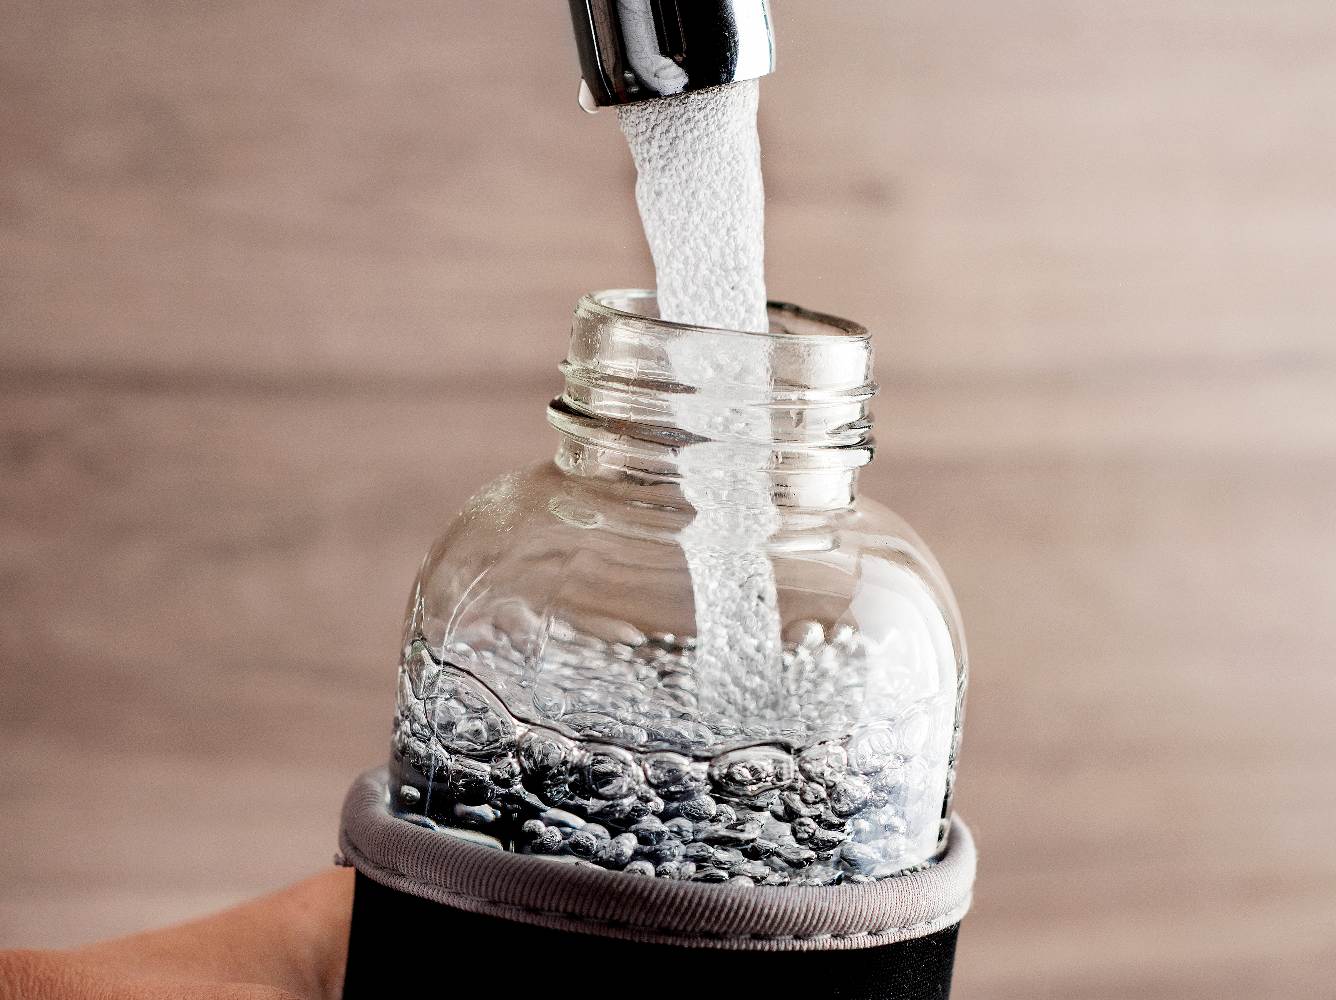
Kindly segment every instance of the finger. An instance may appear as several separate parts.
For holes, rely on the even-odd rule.
[[[83,965],[111,969],[138,979],[164,979],[200,983],[242,983],[261,984],[315,1000],[336,1000],[341,992],[352,898],[352,871],[337,868],[270,895],[201,920],[89,946],[70,954]]]
[[[64,953],[31,951],[0,952],[0,1000],[302,1000],[289,992],[266,986],[237,984],[219,985],[206,984],[196,985],[173,981],[151,981],[126,977],[122,974],[91,966]]]

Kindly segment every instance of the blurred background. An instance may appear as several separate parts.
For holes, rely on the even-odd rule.
[[[400,616],[424,548],[473,489],[504,469],[554,451],[545,416],[575,299],[587,289],[653,283],[632,197],[633,168],[612,114],[584,116],[566,4],[430,2],[0,0],[0,945],[67,945],[195,915],[321,869],[333,855],[339,802],[352,775],[386,757]],[[1336,8],[1327,0],[1028,0],[1000,5],[952,0],[774,1],[781,69],[761,87],[771,294],[864,321],[877,335],[880,451],[862,486],[904,514],[934,547],[956,587],[969,632],[974,671],[958,804],[981,843],[981,880],[960,944],[958,998],[1241,998],[1328,995],[1336,951],[1336,102]]]

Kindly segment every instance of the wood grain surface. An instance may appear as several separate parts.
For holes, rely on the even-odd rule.
[[[957,586],[974,667],[959,803],[982,848],[977,902],[961,940],[956,997],[1063,999],[1330,997],[1336,960],[1336,280],[1336,9],[1328,2],[810,2],[775,0],[781,70],[764,84],[762,126],[770,204],[768,273],[774,295],[867,321],[879,338],[879,454],[862,487],[902,512],[931,543]],[[395,650],[406,591],[422,550],[468,494],[490,476],[553,450],[543,418],[573,301],[583,290],[651,281],[632,201],[630,163],[611,116],[581,115],[565,5],[253,0],[217,5],[0,0],[0,936],[0,945],[63,945],[196,914],[319,869],[333,853],[337,806],[351,775],[385,756]]]

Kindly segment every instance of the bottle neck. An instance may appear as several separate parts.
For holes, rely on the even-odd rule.
[[[584,297],[575,311],[569,354],[562,366],[566,389],[549,407],[549,420],[562,436],[555,462],[565,474],[617,482],[632,487],[639,498],[702,508],[791,507],[834,510],[854,502],[858,469],[871,459],[871,346],[866,330],[854,324],[787,305],[771,305],[771,331],[757,335],[659,321],[652,292],[614,291]]]

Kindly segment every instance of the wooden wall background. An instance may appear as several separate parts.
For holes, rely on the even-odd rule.
[[[975,673],[959,802],[983,851],[977,904],[962,940],[957,996],[967,998],[1243,998],[1329,995],[1336,961],[1336,273],[1336,10],[1328,0],[1028,0],[992,5],[959,0],[775,1],[782,67],[762,91],[772,292],[865,321],[879,334],[881,454],[865,481],[930,539],[955,582],[970,630]],[[399,615],[420,552],[474,485],[553,449],[543,418],[573,301],[585,289],[651,281],[631,201],[631,167],[612,117],[580,114],[564,3],[250,0],[221,4],[0,0],[0,945],[71,943],[202,912],[319,869],[332,853],[338,802],[352,773],[384,756]]]

